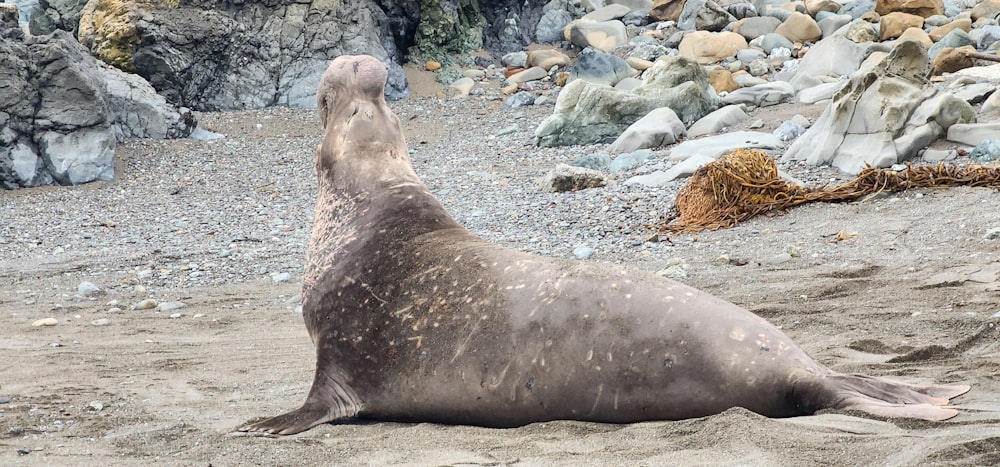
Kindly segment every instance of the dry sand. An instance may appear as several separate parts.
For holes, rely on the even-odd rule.
[[[299,435],[277,439],[232,434],[243,422],[296,408],[303,400],[312,378],[314,352],[299,314],[289,311],[288,298],[298,293],[298,283],[273,284],[268,281],[179,289],[172,295],[188,304],[179,320],[148,311],[106,315],[105,301],[135,302],[136,298],[111,291],[92,302],[65,296],[87,277],[83,272],[100,258],[69,255],[56,261],[41,254],[32,261],[4,262],[0,277],[0,396],[11,400],[0,406],[0,465],[244,465],[399,464],[794,465],[994,465],[1000,463],[1000,329],[1000,241],[982,238],[989,228],[1000,227],[995,190],[958,188],[901,193],[857,204],[809,205],[780,215],[758,218],[730,230],[677,236],[667,250],[628,260],[637,267],[658,271],[672,258],[684,258],[689,275],[685,282],[743,306],[779,326],[815,358],[836,370],[890,377],[913,383],[966,383],[973,391],[955,401],[962,409],[959,417],[940,423],[895,419],[886,420],[855,413],[829,413],[789,419],[769,419],[738,408],[703,419],[616,425],[561,421],[509,429],[369,422],[321,426]],[[0,193],[0,209],[29,204],[48,190],[25,190],[20,194]],[[415,136],[426,141],[424,154],[447,150],[449,140],[478,136],[452,133],[446,138]],[[218,119],[216,130],[233,135],[247,130],[238,118]],[[406,125],[410,135],[435,132],[419,119]],[[33,320],[53,316],[61,321],[54,327],[32,327]],[[114,190],[115,183],[91,188],[66,188],[58,190]],[[25,301],[23,290],[48,291]],[[110,316],[108,326],[92,326],[90,321]],[[143,145],[129,144],[123,151],[141,152]],[[477,196],[475,186],[454,196]],[[858,234],[837,242],[838,231]],[[781,257],[790,248],[800,256]],[[529,244],[509,245],[530,251]],[[211,178],[214,183],[238,182]]]

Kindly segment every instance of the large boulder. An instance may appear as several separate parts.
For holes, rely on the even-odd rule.
[[[918,151],[945,134],[952,124],[973,121],[976,113],[971,105],[948,92],[938,90],[929,81],[930,69],[926,49],[916,41],[898,41],[889,54],[877,65],[860,70],[850,81],[835,94],[832,101],[812,127],[792,144],[783,156],[783,160],[803,160],[814,165],[832,165],[847,173],[856,174],[868,164],[877,167],[887,167],[913,157]]]
[[[6,189],[52,184],[69,185],[114,178],[114,148],[124,138],[174,138],[188,136],[196,124],[194,117],[189,111],[172,106],[140,77],[128,74],[104,64],[94,58],[68,32],[58,31],[50,35],[0,39],[0,172],[0,186]]]
[[[56,30],[63,30],[71,32],[75,35],[78,29],[82,12],[88,0],[39,0],[31,12],[29,19],[29,31],[35,35],[42,35],[50,33]]]
[[[541,146],[558,146],[613,141],[631,125],[653,110],[662,107],[669,107],[683,123],[690,124],[718,108],[718,98],[709,84],[705,70],[695,62],[681,57],[663,57],[644,73],[642,86],[630,91],[619,90],[607,85],[578,80],[569,83],[558,96],[553,114],[546,118],[535,131],[536,143]]]

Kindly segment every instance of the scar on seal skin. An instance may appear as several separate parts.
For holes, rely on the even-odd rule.
[[[882,416],[945,420],[958,414],[948,401],[970,390],[966,385],[914,386],[874,377],[836,373],[812,359],[777,328],[740,307],[669,279],[616,265],[538,257],[488,244],[456,223],[413,171],[399,121],[383,101],[386,68],[371,56],[341,56],[332,62],[319,85],[317,103],[325,134],[314,156],[319,184],[314,226],[307,255],[302,294],[304,322],[316,347],[317,363],[313,385],[302,408],[239,428],[243,431],[283,435],[298,433],[323,423],[352,418],[512,427],[540,421],[563,419],[616,423],[702,417],[740,406],[770,417],[802,416],[823,409],[854,409]]]

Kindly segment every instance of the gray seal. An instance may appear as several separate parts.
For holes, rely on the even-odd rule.
[[[371,56],[341,56],[332,62],[319,84],[317,104],[325,135],[315,154],[318,198],[302,288],[304,321],[316,348],[316,376],[305,403],[298,409],[242,427],[242,431],[286,435],[301,432],[322,423],[353,418],[508,427],[559,419],[620,423],[705,417],[738,405],[771,418],[804,415],[823,409],[854,409],[882,416],[943,420],[958,414],[948,400],[969,391],[966,385],[912,386],[875,377],[839,374],[816,362],[779,330],[745,309],[680,283],[617,265],[539,257],[491,245],[456,223],[412,170],[400,122],[384,102],[385,67]]]

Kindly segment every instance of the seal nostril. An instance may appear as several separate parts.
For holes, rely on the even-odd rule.
[[[355,74],[357,74],[359,70],[360,63],[356,61],[353,64],[353,70]]]

